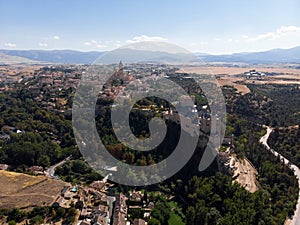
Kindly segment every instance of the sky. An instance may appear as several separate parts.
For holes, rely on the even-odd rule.
[[[0,49],[39,49],[43,50],[64,49],[70,49],[84,51],[105,51],[114,49],[124,45],[141,41],[167,41],[185,48],[189,51],[214,54],[261,51],[277,48],[290,48],[300,45],[300,0],[294,0],[170,0],[55,0],[0,0]]]

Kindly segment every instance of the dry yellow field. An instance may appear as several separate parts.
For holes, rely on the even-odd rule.
[[[242,67],[220,66],[188,66],[180,69],[178,72],[211,74],[212,75],[217,76],[218,85],[222,86],[226,85],[235,87],[240,94],[245,94],[250,92],[250,90],[246,85],[252,83],[257,84],[286,84],[284,85],[292,84],[296,84],[300,85],[300,69],[289,68],[276,66]],[[268,73],[277,73],[277,75],[270,76],[266,76],[261,80],[249,80],[244,77],[237,76],[253,69],[261,72]]]
[[[220,75],[218,74],[225,75],[223,74],[230,75],[235,75],[244,73],[254,69],[258,71],[263,72],[276,73],[284,75],[300,75],[300,69],[289,68],[281,67],[264,67],[260,66],[256,67],[238,67],[218,66],[204,66],[200,67],[184,67],[181,69],[187,72],[199,73],[205,71],[209,71],[214,75]]]
[[[4,171],[0,171],[0,208],[12,208],[16,207],[23,208],[35,206],[50,205],[60,193],[61,189],[67,184],[65,182],[47,178],[44,176],[31,176],[26,174]]]
[[[238,90],[236,91],[242,93],[240,94],[245,94],[250,92],[250,90],[246,85],[242,84],[235,83],[238,81],[241,81],[241,79],[229,79],[221,78],[223,79],[218,79],[218,82],[220,86],[226,86],[224,85],[232,86]]]

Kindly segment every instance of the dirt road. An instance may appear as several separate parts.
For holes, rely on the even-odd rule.
[[[284,161],[284,163],[292,169],[294,173],[298,180],[299,192],[298,202],[296,208],[294,215],[289,224],[292,225],[299,225],[300,223],[300,170],[296,165],[292,164],[291,163],[290,161],[274,150],[270,148],[270,147],[267,142],[270,135],[272,131],[273,131],[271,127],[265,126],[267,128],[267,132],[262,138],[261,136],[260,143],[261,143],[274,155],[277,157],[280,156],[280,159]]]

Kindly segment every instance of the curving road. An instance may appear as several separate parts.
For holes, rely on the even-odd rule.
[[[270,148],[270,147],[267,142],[270,135],[273,130],[272,128],[268,126],[263,126],[267,128],[267,133],[263,136],[261,137],[260,142],[261,143],[274,155],[277,157],[279,156],[281,160],[283,160],[286,165],[293,170],[293,171],[295,175],[298,180],[299,191],[298,200],[295,212],[290,224],[291,225],[299,225],[300,223],[300,170],[297,166],[293,164],[287,159],[283,156],[274,150]]]
[[[58,176],[55,175],[55,170],[56,168],[61,166],[71,159],[71,156],[70,156],[66,158],[60,162],[50,167],[45,171],[45,175],[48,177],[54,178],[55,179],[59,179]]]

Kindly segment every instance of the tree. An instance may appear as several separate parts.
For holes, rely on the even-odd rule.
[[[88,167],[86,163],[81,160],[76,160],[72,162],[72,171],[78,173],[84,174],[88,169]]]
[[[207,224],[212,225],[217,225],[221,217],[221,215],[219,211],[214,207],[212,208],[211,208],[207,214]]]
[[[37,165],[44,167],[46,167],[50,166],[50,160],[49,156],[45,155],[41,155],[37,160]]]
[[[43,219],[40,215],[36,215],[36,216],[30,219],[30,224],[34,225],[41,224],[42,224],[44,220]]]
[[[4,125],[2,128],[2,131],[7,134],[11,133],[10,132],[10,127],[8,125]]]
[[[64,208],[60,207],[56,210],[56,214],[58,218],[63,218],[65,216],[66,210]]]
[[[186,215],[186,224],[192,225],[196,223],[195,222],[194,223],[196,214],[194,207],[190,206],[187,208]]]
[[[66,222],[73,223],[74,223],[75,219],[77,212],[76,214],[76,209],[73,207],[72,207],[69,209],[68,210],[65,217],[66,217]]]
[[[152,216],[148,223],[148,225],[161,225],[160,221],[153,217]]]
[[[13,209],[8,213],[8,217],[7,220],[12,221],[20,222],[26,217],[26,213],[25,212],[18,209]]]
[[[51,212],[51,216],[52,218],[56,218],[57,217],[57,213],[56,213],[55,209],[52,208]]]

